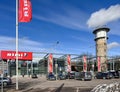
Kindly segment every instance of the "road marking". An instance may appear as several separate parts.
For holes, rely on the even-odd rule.
[[[77,88],[76,92],[79,92],[79,88]]]

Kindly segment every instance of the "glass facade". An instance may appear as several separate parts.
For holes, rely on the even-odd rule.
[[[36,60],[32,61],[25,61],[19,60],[18,69],[19,76],[20,75],[30,75],[34,74],[41,75],[46,75],[48,72],[48,57],[46,58],[42,58],[35,61]],[[0,74],[2,74],[4,72],[5,77],[6,76],[11,76],[11,77],[15,75],[16,75],[16,61],[14,60],[0,60]],[[67,63],[66,58],[62,58],[64,57],[60,58],[53,58],[53,72],[55,75],[57,71],[57,73],[63,72],[66,72],[67,67]],[[83,71],[83,61],[82,57],[74,57],[73,59],[71,55],[71,71]],[[107,64],[108,70],[120,70],[120,60],[119,58],[115,58],[109,59],[108,57],[108,61]],[[97,62],[96,57],[92,58],[87,56],[87,70],[90,71],[90,70],[97,71]],[[57,63],[57,68],[56,66]]]

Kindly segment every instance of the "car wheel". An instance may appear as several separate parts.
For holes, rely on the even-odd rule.
[[[104,76],[103,79],[106,79]]]
[[[7,86],[7,82],[3,82],[3,86],[6,87]]]
[[[86,79],[82,78],[82,82],[83,81]]]
[[[95,79],[97,79],[96,75],[94,78]]]

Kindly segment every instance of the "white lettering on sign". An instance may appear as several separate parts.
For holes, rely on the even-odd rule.
[[[27,56],[27,53],[24,53],[24,56]]]
[[[11,53],[7,53],[7,56],[11,56]]]
[[[27,55],[27,53],[18,53],[19,58],[20,57],[24,57],[22,56],[26,57]],[[8,58],[10,56],[14,56],[12,57],[16,56],[16,53],[7,53]]]
[[[28,0],[24,0],[24,6],[28,6],[27,1]]]
[[[26,0],[24,0],[24,9],[23,7],[24,12],[24,16],[27,17],[29,16],[28,9],[28,1]]]
[[[24,16],[28,17],[29,15],[28,16],[28,11],[24,11]]]

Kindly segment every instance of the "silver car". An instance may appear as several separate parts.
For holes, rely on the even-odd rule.
[[[75,79],[80,80],[86,81],[87,80],[92,80],[92,76],[91,72],[87,72],[89,71],[85,72],[75,72]]]
[[[12,84],[12,82],[11,78],[5,77],[0,77],[0,87],[3,83],[4,88],[5,87],[8,85]]]

